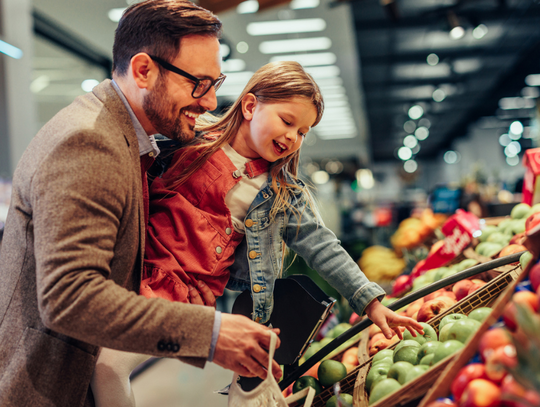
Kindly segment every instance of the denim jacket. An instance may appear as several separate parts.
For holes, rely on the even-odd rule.
[[[237,291],[251,290],[254,308],[252,318],[258,322],[265,323],[270,317],[273,307],[273,296],[274,282],[282,270],[283,254],[283,242],[291,249],[305,260],[309,267],[316,271],[347,300],[358,315],[362,315],[366,306],[374,299],[384,297],[385,291],[378,285],[368,280],[356,263],[343,248],[334,233],[326,227],[310,208],[303,193],[295,190],[291,204],[302,214],[300,219],[291,211],[277,213],[274,222],[270,222],[270,211],[276,197],[271,187],[271,177],[261,189],[252,203],[244,221],[246,234],[245,238],[235,252],[235,261],[230,270],[231,274],[227,288]]]

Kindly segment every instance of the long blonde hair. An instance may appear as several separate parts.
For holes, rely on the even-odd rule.
[[[290,61],[268,63],[256,71],[238,98],[231,107],[221,118],[205,119],[201,116],[197,122],[196,130],[206,133],[218,133],[219,137],[214,140],[210,140],[185,148],[179,159],[171,166],[169,174],[174,174],[176,169],[189,154],[195,149],[200,152],[197,158],[176,177],[166,180],[168,186],[174,189],[182,184],[194,173],[200,168],[209,157],[224,145],[231,142],[237,134],[244,119],[242,109],[242,99],[249,93],[254,94],[261,103],[268,103],[289,102],[293,98],[306,98],[312,102],[317,112],[317,117],[312,127],[319,123],[323,114],[324,104],[321,92],[315,81],[303,68],[299,63]],[[294,190],[308,191],[298,183],[290,184],[287,180],[287,173],[293,180],[297,181],[300,149],[295,152],[271,164],[270,171],[272,182],[272,188],[276,196],[270,215],[272,220],[278,212],[291,208],[290,201]],[[309,192],[308,201],[312,204]]]

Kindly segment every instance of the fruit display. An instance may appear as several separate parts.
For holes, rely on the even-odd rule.
[[[395,233],[391,236],[390,241],[394,249],[399,252],[403,249],[410,249],[419,245],[426,240],[429,236],[433,234],[435,230],[443,224],[447,217],[448,216],[438,213],[434,214],[432,210],[427,208],[422,211],[420,217],[411,217],[401,221]]]
[[[370,281],[389,281],[394,279],[402,273],[406,267],[406,263],[404,259],[399,257],[394,250],[381,246],[376,245],[366,248],[362,253],[362,255],[358,262],[359,267]]]

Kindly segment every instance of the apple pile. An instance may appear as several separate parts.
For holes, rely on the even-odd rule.
[[[450,385],[451,394],[449,398],[436,400],[427,407],[524,407],[540,405],[540,368],[539,364],[540,352],[540,262],[531,268],[527,281],[521,283],[509,302],[505,306],[502,313],[501,320],[484,333],[480,339],[477,353],[466,366],[460,369]]]
[[[425,334],[414,337],[409,331],[403,331],[403,340],[397,342],[394,349],[387,348],[377,351],[373,356],[371,366],[364,384],[364,388],[369,397],[369,404],[372,404],[399,389],[404,385],[425,373],[430,368],[450,355],[463,348],[465,343],[478,329],[483,321],[491,312],[491,308],[483,307],[472,311],[467,315],[455,313],[446,316],[439,322],[439,336],[432,326],[424,322],[420,322]],[[435,298],[450,304],[449,300],[456,301],[449,297],[441,296]],[[370,348],[370,352],[376,350]]]

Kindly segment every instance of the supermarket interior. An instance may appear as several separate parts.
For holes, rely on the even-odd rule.
[[[283,397],[287,397],[308,386],[316,390],[312,406],[540,407],[540,265],[536,265],[539,256],[540,176],[540,0],[200,0],[194,2],[216,14],[223,24],[220,42],[221,70],[227,78],[217,92],[216,116],[228,110],[258,68],[273,61],[298,61],[317,83],[324,99],[324,115],[302,142],[298,176],[309,186],[325,226],[336,235],[344,249],[368,279],[386,291],[382,303],[397,313],[422,323],[424,335],[414,336],[407,330],[389,339],[351,308],[344,296],[292,250],[283,251],[286,262],[282,276],[307,275],[324,294],[325,314],[304,340],[293,362],[284,366]],[[10,209],[15,168],[35,134],[61,110],[111,76],[113,39],[123,11],[139,0],[0,0],[0,249]],[[153,357],[131,373],[131,383],[137,407],[227,406],[229,397],[217,393],[231,383],[232,372],[210,362],[202,370],[173,359]],[[217,300],[217,309],[230,314],[239,294],[227,289]]]

